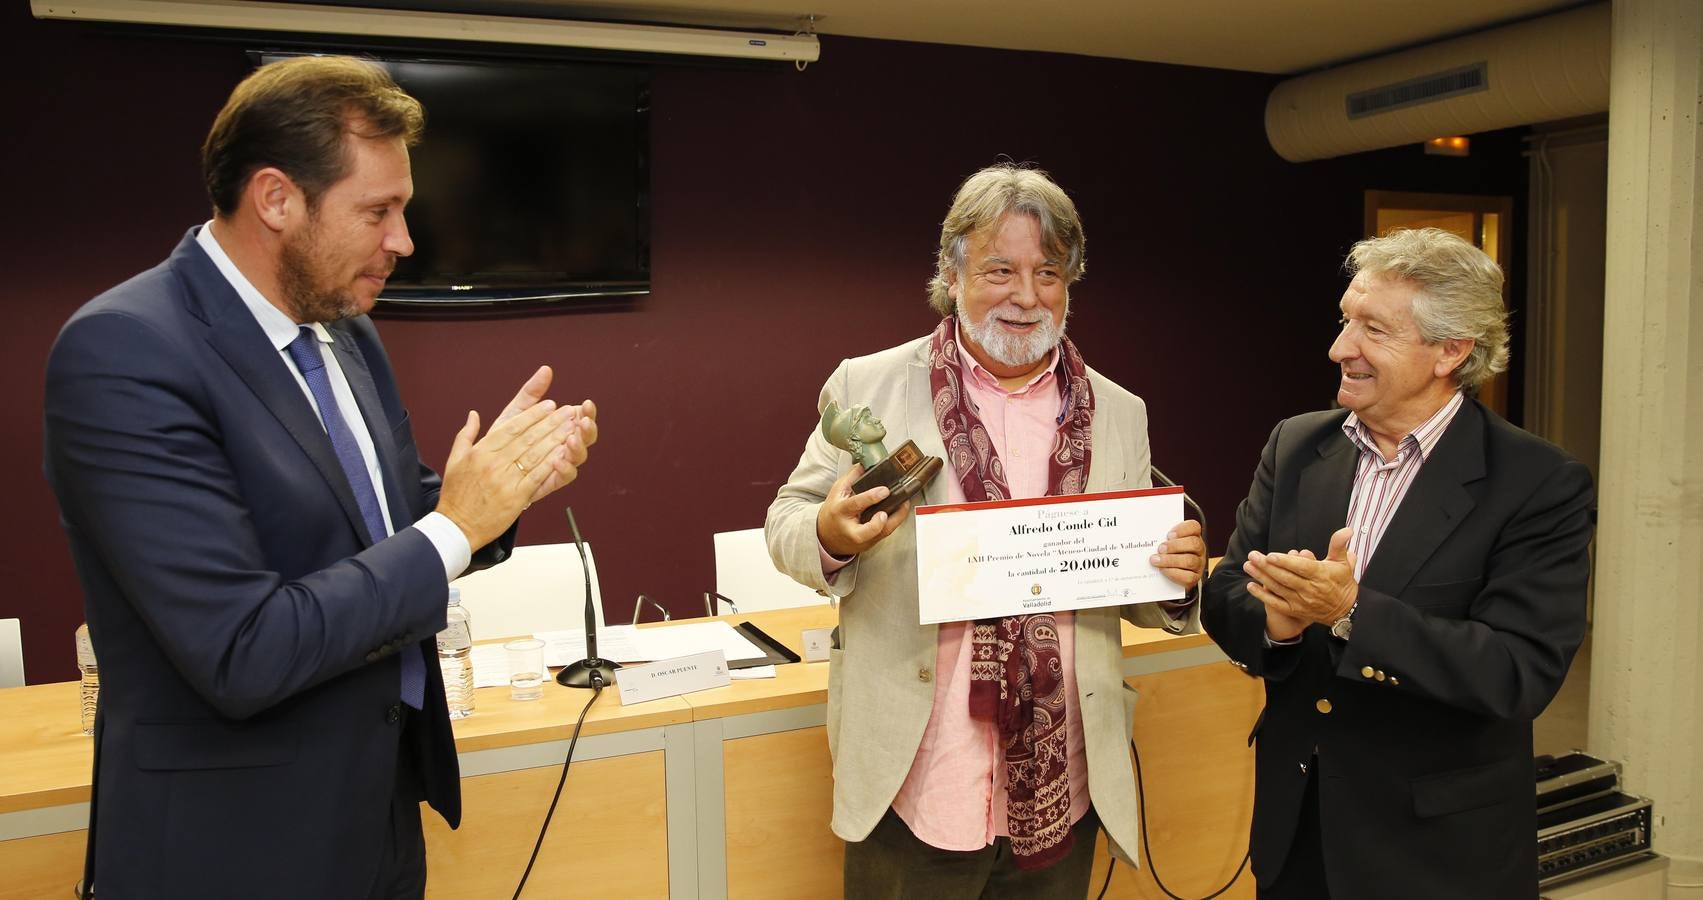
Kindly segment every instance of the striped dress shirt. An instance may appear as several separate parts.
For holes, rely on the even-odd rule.
[[[1346,525],[1353,529],[1348,548],[1356,555],[1354,578],[1359,580],[1418,473],[1463,403],[1463,395],[1458,391],[1439,410],[1400,441],[1394,459],[1384,460],[1370,431],[1352,411],[1342,425],[1343,431],[1359,452]]]

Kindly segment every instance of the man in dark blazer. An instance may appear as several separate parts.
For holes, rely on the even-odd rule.
[[[458,768],[432,636],[444,626],[448,582],[468,568],[505,557],[521,510],[572,480],[596,437],[595,406],[547,401],[551,370],[537,371],[483,436],[475,413],[457,435],[442,480],[421,461],[392,370],[367,313],[396,259],[412,251],[402,210],[412,192],[407,151],[423,124],[420,107],[375,66],[347,58],[305,58],[264,66],[238,86],[208,135],[202,158],[215,219],[189,233],[166,261],[89,302],[67,322],[48,359],[45,471],[58,497],[103,674],[87,871],[103,899],[420,897],[426,880],[419,802],[425,799],[454,827],[460,818]]]
[[[1508,360],[1501,272],[1485,254],[1446,232],[1426,228],[1359,243],[1348,261],[1354,276],[1342,300],[1342,329],[1329,354],[1341,368],[1337,408],[1279,422],[1265,447],[1230,543],[1204,594],[1203,625],[1236,665],[1265,681],[1267,704],[1249,740],[1256,740],[1256,794],[1250,846],[1261,898],[1500,899],[1536,897],[1536,839],[1531,723],[1556,694],[1583,635],[1594,499],[1589,471],[1557,448],[1511,425],[1469,397]]]

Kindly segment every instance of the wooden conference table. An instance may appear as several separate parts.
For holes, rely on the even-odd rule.
[[[776,678],[736,681],[728,687],[622,707],[613,689],[606,689],[587,715],[570,773],[524,896],[545,898],[590,892],[620,898],[838,898],[843,844],[829,831],[832,779],[825,732],[827,663],[778,666]],[[1176,637],[1124,624],[1125,675],[1140,693],[1134,736],[1141,755],[1151,851],[1167,887],[1183,896],[1200,896],[1224,884],[1243,858],[1252,803],[1252,753],[1245,740],[1263,702],[1258,683],[1233,668],[1204,634]],[[591,692],[548,684],[542,701],[511,702],[504,687],[477,690],[474,715],[454,723],[463,779],[464,824],[452,833],[435,814],[425,814],[431,898],[508,898],[524,869],[561,771],[573,725]],[[68,898],[81,870],[88,805],[92,742],[78,731],[77,682],[0,689],[0,898]],[[734,622],[750,620],[798,652],[803,629],[834,624],[836,612],[826,605],[723,617]],[[1160,898],[1145,861],[1139,874],[1119,866],[1107,897]],[[1226,898],[1252,898],[1252,879],[1245,873]],[[1092,891],[1098,892],[1107,862],[1102,836]]]

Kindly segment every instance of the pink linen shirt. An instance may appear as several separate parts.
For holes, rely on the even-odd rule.
[[[1006,818],[1006,777],[996,728],[991,721],[973,719],[969,713],[971,623],[961,622],[939,625],[933,708],[913,764],[892,805],[917,838],[934,847],[949,850],[978,850],[1009,834]],[[1057,376],[1057,348],[1043,371],[1016,391],[1007,391],[964,351],[961,334],[958,339],[966,396],[973,404],[1004,466],[1013,498],[1039,497],[1047,494],[1048,462],[1063,402]],[[1072,824],[1089,809],[1088,776],[1074,665],[1074,614],[1056,612],[1065,695],[1069,698],[1066,726]],[[966,500],[953,472],[943,472],[948,503]]]

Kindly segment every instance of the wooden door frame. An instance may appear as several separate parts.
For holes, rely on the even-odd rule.
[[[1497,252],[1494,260],[1504,273],[1502,292],[1505,310],[1509,308],[1509,269],[1514,200],[1512,196],[1455,194],[1374,190],[1364,191],[1363,235],[1369,239],[1377,235],[1377,215],[1380,210],[1389,208],[1471,213],[1475,247],[1481,240],[1484,215],[1495,212],[1500,218]],[[1479,389],[1478,398],[1486,406],[1506,419],[1508,412],[1507,395],[1508,391],[1507,372],[1494,376]],[[1516,350],[1510,343],[1510,354]]]

